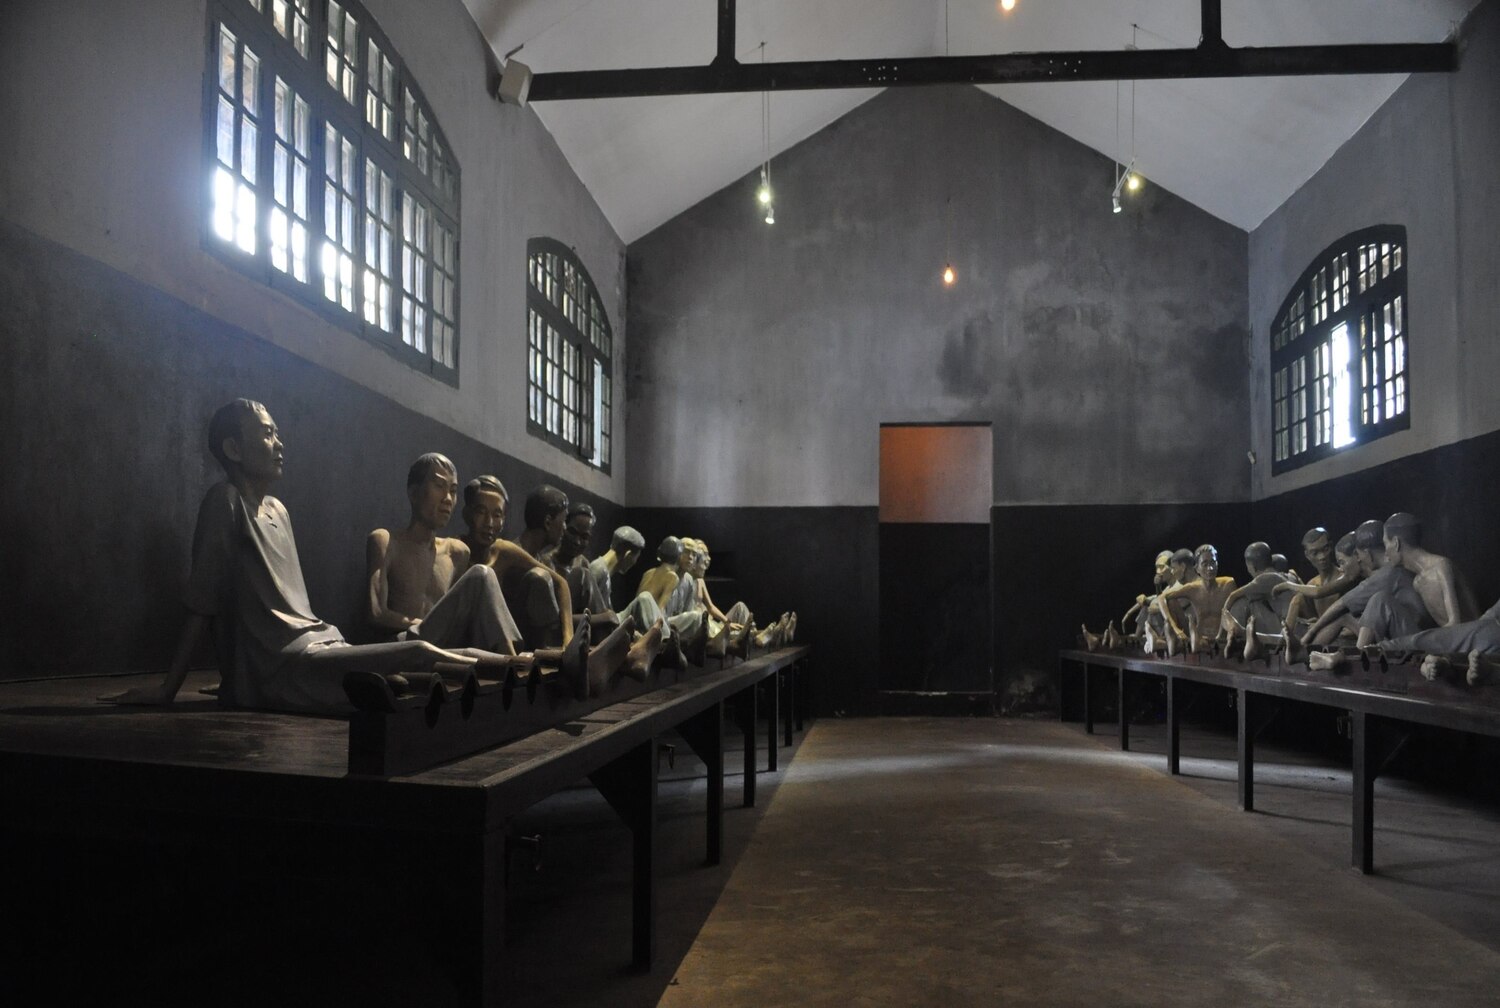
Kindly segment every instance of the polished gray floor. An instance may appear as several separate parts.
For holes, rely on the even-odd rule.
[[[1189,731],[1182,777],[1166,776],[1159,729],[1137,730],[1132,753],[1119,753],[1108,736],[1085,736],[1077,725],[1022,720],[894,718],[817,722],[757,810],[730,814],[730,865],[701,869],[700,783],[688,772],[663,785],[664,854],[661,964],[647,977],[621,971],[629,950],[621,884],[629,857],[571,861],[566,849],[592,850],[618,833],[584,790],[538,809],[533,823],[543,836],[542,869],[513,888],[517,1003],[690,1006],[787,1005],[1489,1005],[1500,1002],[1500,824],[1495,808],[1473,807],[1392,781],[1378,784],[1375,877],[1349,870],[1349,772],[1305,757],[1265,750],[1259,770],[1256,814],[1235,809],[1233,739]],[[561,934],[577,942],[565,972],[557,964]]]

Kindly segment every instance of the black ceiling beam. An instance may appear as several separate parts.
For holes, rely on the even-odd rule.
[[[1164,49],[1001,54],[994,55],[788,62],[538,73],[532,79],[529,101],[541,101],[762,91],[870,88],[960,83],[985,84],[1062,81],[1224,78],[1359,74],[1399,74],[1455,71],[1459,54],[1455,43],[1430,43],[1198,49]]]
[[[1197,48],[1063,52],[740,64],[735,58],[735,0],[718,0],[718,33],[716,58],[707,66],[552,72],[533,76],[528,100],[541,101],[765,91],[864,88],[962,83],[985,84],[1062,81],[1227,78],[1359,74],[1396,74],[1455,71],[1458,66],[1458,45],[1454,42],[1414,44],[1346,45],[1232,48],[1223,41],[1220,0],[1202,0],[1202,34]]]

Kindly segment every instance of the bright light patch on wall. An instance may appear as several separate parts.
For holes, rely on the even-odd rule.
[[[1347,325],[1340,325],[1331,335],[1333,357],[1331,370],[1333,379],[1332,406],[1334,424],[1333,445],[1335,449],[1345,447],[1355,442],[1352,426],[1352,389],[1348,330]]]
[[[956,281],[956,274],[951,264],[946,265],[942,273],[942,280],[945,286],[952,286]]]
[[[1016,6],[1017,0],[1000,0],[999,5],[1000,10],[1005,13],[1008,13],[1014,10]]]

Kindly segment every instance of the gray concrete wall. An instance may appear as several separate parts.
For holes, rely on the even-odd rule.
[[[103,263],[456,431],[607,498],[622,500],[628,435],[617,421],[612,479],[526,432],[525,239],[547,235],[574,247],[597,283],[623,357],[625,333],[623,245],[533,112],[500,105],[489,96],[493,60],[461,0],[368,0],[366,6],[417,79],[462,168],[459,388],[423,376],[379,349],[205,252],[200,236],[204,218],[203,89],[208,33],[204,0],[67,1],[7,0],[0,10],[0,107],[6,108],[5,155],[0,161],[0,217]],[[153,389],[153,398],[171,398],[176,392],[169,384]]]
[[[1500,185],[1495,184],[1500,156],[1500,4],[1490,0],[1475,10],[1466,24],[1461,68],[1457,74],[1412,76],[1318,173],[1250,235],[1251,419],[1257,460],[1251,490],[1256,500],[1308,487],[1500,429],[1500,399],[1493,394],[1494,377],[1500,373],[1500,283]],[[1375,224],[1404,224],[1409,245],[1410,428],[1278,476],[1272,477],[1269,325],[1292,285],[1321,250],[1350,232]]]
[[[963,86],[888,90],[774,161],[777,223],[767,227],[756,211],[753,174],[714,195],[629,247],[628,421],[632,438],[627,499],[635,506],[871,506],[877,503],[878,433],[880,422],[993,421],[996,504],[1122,504],[1245,500],[1248,490],[1246,234],[1152,186],[1111,215],[1112,162],[977,89]],[[951,257],[959,281],[945,290],[938,274]]]
[[[13,456],[0,487],[0,525],[16,531],[4,551],[7,576],[0,579],[0,678],[164,667],[171,655],[196,505],[219,472],[204,450],[204,426],[213,407],[239,394],[267,403],[288,441],[287,475],[277,491],[292,513],[314,611],[357,635],[365,536],[371,528],[405,522],[404,469],[423,450],[449,453],[464,477],[494,471],[518,497],[545,479],[596,505],[606,529],[617,520],[624,486],[626,436],[617,416],[614,476],[606,477],[526,432],[526,239],[546,234],[574,247],[598,284],[624,357],[624,247],[532,111],[503,107],[487,96],[493,61],[460,0],[370,0],[367,6],[419,82],[462,167],[459,387],[428,378],[305,305],[228,266],[204,246],[203,92],[209,21],[203,0],[136,0],[132,2],[12,0],[0,4],[0,107],[7,109],[0,187],[0,420]]]

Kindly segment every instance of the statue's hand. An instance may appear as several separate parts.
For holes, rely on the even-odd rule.
[[[1272,594],[1280,592],[1285,592],[1294,590],[1293,582],[1280,582],[1272,585]]]
[[[420,619],[413,619],[406,625],[406,631],[413,633],[417,632],[422,620]]]
[[[139,705],[160,706],[170,704],[173,698],[167,695],[161,685],[137,687],[117,694],[104,695],[97,698],[101,702],[123,705]]]

